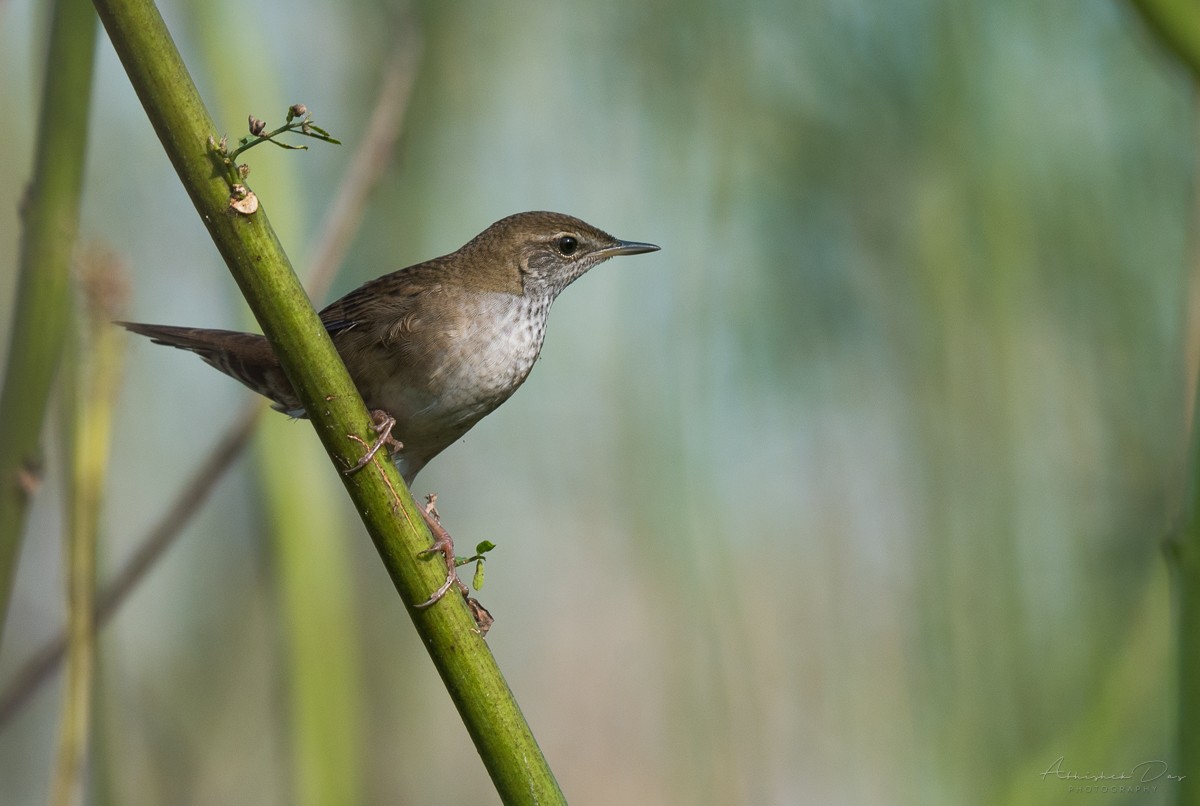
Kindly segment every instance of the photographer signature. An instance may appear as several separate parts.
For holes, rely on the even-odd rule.
[[[1040,776],[1043,781],[1050,777],[1063,780],[1098,781],[1134,781],[1142,783],[1158,780],[1181,781],[1188,776],[1169,773],[1167,762],[1159,760],[1148,760],[1135,765],[1130,770],[1113,773],[1082,773],[1063,769],[1064,756],[1059,756]]]

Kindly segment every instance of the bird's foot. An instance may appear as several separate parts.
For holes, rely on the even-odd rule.
[[[424,555],[442,553],[447,569],[447,576],[445,581],[431,596],[428,600],[416,605],[417,608],[426,608],[436,603],[453,587],[457,585],[464,598],[468,598],[469,590],[457,575],[453,538],[441,524],[439,515],[436,508],[436,495],[429,495],[425,506],[417,505],[434,538],[434,545],[419,554]]]
[[[403,444],[392,436],[392,431],[395,425],[395,419],[383,410],[373,410],[371,414],[372,418],[372,429],[379,435],[377,439],[369,445],[359,437],[352,434],[346,436],[364,445],[368,449],[363,457],[353,466],[343,471],[346,476],[352,474],[368,464],[383,445],[388,445],[390,453],[394,454],[403,448]]]
[[[414,606],[420,609],[428,608],[446,595],[456,585],[465,601],[477,626],[477,630],[481,636],[485,636],[495,620],[483,605],[475,598],[470,596],[468,586],[459,579],[457,572],[458,561],[454,552],[454,543],[452,538],[440,522],[440,516],[436,508],[436,494],[426,495],[427,504],[418,508],[434,536],[434,545],[420,554],[442,553],[447,569],[447,579],[429,599]]]

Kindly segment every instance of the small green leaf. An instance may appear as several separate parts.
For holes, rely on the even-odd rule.
[[[485,540],[476,545],[476,553],[481,555],[485,554],[495,548],[496,548],[495,544],[487,540]]]
[[[277,146],[287,150],[308,150],[308,146],[304,145],[294,145],[285,143],[278,141],[270,137],[262,138]]]
[[[472,586],[476,591],[481,590],[484,580],[484,562],[481,558],[476,564],[476,568],[473,577]]]

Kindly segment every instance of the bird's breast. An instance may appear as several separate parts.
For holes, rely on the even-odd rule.
[[[414,428],[422,424],[454,427],[473,424],[509,397],[523,383],[537,358],[543,342],[549,304],[506,293],[473,294],[469,300],[459,300],[452,316],[422,317],[415,321],[411,340],[390,350],[398,371],[375,378],[380,404],[389,404],[407,414]]]
[[[412,474],[512,395],[528,375],[542,347],[549,304],[500,292],[477,294],[456,301],[451,314],[421,310],[410,316],[411,327],[398,338],[369,342],[375,351],[372,361],[354,361],[360,373],[354,377],[369,407],[386,411],[397,419],[395,433],[405,447],[401,452]]]
[[[444,333],[445,352],[434,369],[435,381],[439,375],[444,382],[437,384],[453,396],[457,389],[464,397],[488,400],[496,396],[506,398],[524,381],[536,360],[544,340],[548,303],[543,305],[524,297],[500,293],[481,295]]]

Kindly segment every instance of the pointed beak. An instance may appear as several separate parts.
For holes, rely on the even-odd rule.
[[[611,246],[598,250],[595,254],[604,258],[622,255],[631,255],[659,251],[660,247],[650,243],[626,241],[618,241]]]

